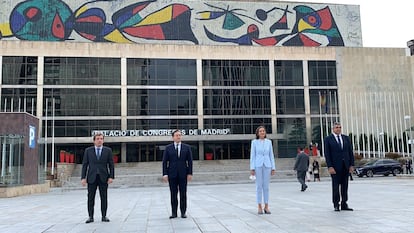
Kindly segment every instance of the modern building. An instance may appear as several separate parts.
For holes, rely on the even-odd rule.
[[[41,119],[39,132],[40,156],[47,155],[46,161],[59,161],[58,151],[63,150],[76,154],[76,162],[81,162],[84,148],[91,145],[93,132],[102,131],[106,136],[105,141],[119,156],[120,162],[161,161],[164,146],[171,141],[171,130],[182,129],[185,135],[184,140],[192,146],[195,159],[249,159],[249,148],[257,127],[264,124],[278,157],[294,157],[297,147],[312,144],[322,148],[321,138],[327,134],[333,121],[343,121],[345,133],[355,134],[355,147],[362,153],[380,146],[380,135],[396,139],[397,144],[383,141],[384,150],[409,153],[403,142],[406,135],[404,124],[412,125],[413,107],[413,58],[407,54],[408,48],[363,48],[359,6],[275,1],[186,1],[182,0],[160,1],[121,0],[117,1],[72,1],[50,0],[4,1],[0,10],[0,81],[1,111],[7,112],[26,111]],[[372,137],[371,144],[366,140],[365,136]]]

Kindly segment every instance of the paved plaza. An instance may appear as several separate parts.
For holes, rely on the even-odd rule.
[[[54,232],[58,233],[69,232],[121,232],[176,233],[219,232],[250,233],[254,232],[291,233],[318,232],[335,233],[348,232],[375,233],[414,232],[414,179],[397,177],[375,177],[373,178],[356,178],[350,182],[350,207],[355,208],[353,212],[334,212],[331,202],[331,184],[329,178],[325,178],[320,182],[310,182],[307,192],[299,192],[299,183],[292,181],[272,182],[270,188],[270,205],[271,215],[258,215],[255,200],[254,183],[210,185],[188,185],[188,219],[179,218],[170,220],[169,190],[167,185],[160,187],[124,188],[109,188],[109,201],[108,216],[112,222],[106,223],[100,221],[100,208],[98,194],[95,209],[95,223],[84,224],[87,218],[86,187],[68,191],[53,189],[50,193],[0,199],[0,232],[31,232]]]

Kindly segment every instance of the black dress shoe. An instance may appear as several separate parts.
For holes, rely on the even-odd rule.
[[[172,215],[169,217],[170,219],[177,218],[177,217],[176,213],[175,215]]]
[[[339,206],[335,206],[334,209],[334,211],[338,211],[339,212],[340,211]]]
[[[102,217],[102,222],[110,222],[110,220],[106,217]]]
[[[344,206],[346,207],[341,207],[341,210],[346,211],[353,211],[353,209],[348,207],[349,206]]]
[[[181,217],[182,218],[187,218],[187,215],[186,214],[182,214]]]
[[[87,224],[95,221],[94,220],[93,218],[89,218],[84,222]]]

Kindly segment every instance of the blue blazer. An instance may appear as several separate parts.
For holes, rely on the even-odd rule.
[[[169,178],[175,178],[177,177],[181,179],[186,179],[187,175],[192,175],[193,171],[193,161],[191,148],[188,144],[181,143],[180,157],[177,156],[175,148],[174,143],[170,143],[172,144],[167,145],[163,154],[163,159],[162,163],[163,167],[163,176],[167,174]]]
[[[343,143],[342,149],[335,138],[334,133],[325,138],[324,143],[324,151],[327,167],[333,167],[337,172],[343,170],[343,162],[345,166],[348,171],[350,166],[354,166],[354,155],[352,145],[349,137],[345,135],[341,134],[341,138]]]
[[[250,170],[255,170],[256,167],[263,167],[272,168],[272,170],[275,170],[275,162],[273,150],[272,143],[270,140],[265,138],[264,140],[256,139],[255,139],[251,141],[250,162]]]
[[[84,153],[82,165],[81,180],[86,178],[88,183],[94,183],[97,175],[99,171],[100,178],[103,183],[107,182],[108,178],[114,179],[114,167],[113,156],[111,148],[104,146],[102,147],[101,156],[99,160],[97,158],[95,149],[94,145],[86,149]]]

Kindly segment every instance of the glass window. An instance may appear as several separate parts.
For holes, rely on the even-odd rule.
[[[232,134],[254,134],[257,127],[262,125],[265,126],[267,133],[270,134],[272,133],[271,124],[271,118],[228,118],[230,119],[224,118],[218,119],[204,119],[204,128],[207,129],[211,128],[211,129],[215,128],[224,129],[230,128]]]
[[[277,86],[303,86],[303,65],[302,61],[275,61],[275,76],[276,82],[275,82]]]
[[[92,58],[84,57],[80,58],[56,57],[45,57],[44,72],[44,84],[47,85],[120,85],[121,69],[121,59],[117,58]]]
[[[161,90],[147,89],[141,89],[137,90],[128,90],[128,116],[153,115],[197,115],[197,94],[196,90],[180,89]]]
[[[2,73],[2,84],[17,85],[15,84],[22,85],[37,85],[37,57],[13,57],[3,56]]]
[[[238,89],[209,89],[204,91],[204,114],[209,115],[244,115],[271,114],[270,105],[270,90],[260,90]]]
[[[141,129],[145,130],[154,129],[182,129],[186,130],[191,129],[197,129],[198,127],[198,123],[197,119],[144,119],[129,119],[127,125],[128,123],[128,129],[134,130],[135,129]]]
[[[283,139],[278,140],[278,150],[279,157],[295,157],[297,153],[297,147],[300,146],[305,147],[307,142],[306,137],[306,127],[305,118],[277,118],[277,129],[278,133],[283,135]]]
[[[203,60],[203,85],[206,86],[269,86],[269,65],[268,61],[242,60]]]
[[[196,60],[179,59],[152,59],[138,58],[132,59],[127,59],[127,75],[128,85],[190,85],[195,86],[197,82]]]
[[[277,114],[304,114],[305,112],[304,99],[304,90],[302,89],[277,89],[276,92],[276,108]]]
[[[121,91],[116,89],[60,89],[58,88],[54,89],[44,89],[44,105],[47,97],[50,105],[53,97],[55,100],[55,116],[119,116],[121,112],[120,108],[121,98]],[[51,115],[52,108],[50,106],[48,115]]]
[[[1,111],[12,112],[12,111],[17,112],[28,112],[36,116],[37,93],[37,89],[33,88],[3,88],[1,91],[1,101],[0,105],[1,107]]]
[[[121,120],[55,120],[55,137],[91,137],[93,130],[121,130]],[[48,137],[51,137],[52,133],[52,126],[50,122],[51,118],[48,118],[49,123],[47,124],[48,128]],[[44,128],[43,131],[44,133]]]
[[[309,61],[308,63],[309,81],[309,85],[312,86],[337,86],[336,65],[336,61]]]
[[[312,89],[309,91],[310,95],[310,105],[311,113],[314,114],[326,114],[324,113],[333,114],[339,114],[338,101],[338,94],[336,89]]]

